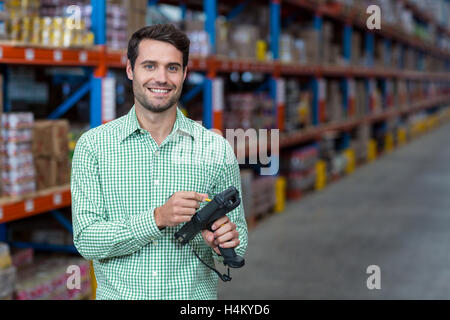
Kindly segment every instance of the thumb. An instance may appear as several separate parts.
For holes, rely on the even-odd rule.
[[[207,241],[212,243],[214,240],[214,235],[211,231],[207,230],[203,230],[202,233],[203,238]]]

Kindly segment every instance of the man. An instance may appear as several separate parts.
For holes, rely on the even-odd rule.
[[[198,260],[192,249],[209,265],[223,261],[218,247],[235,248],[237,255],[243,255],[247,246],[247,227],[242,204],[213,225],[214,232],[204,231],[193,239],[189,245],[181,246],[175,242],[174,234],[184,223],[189,221],[205,200],[233,186],[241,192],[239,169],[233,150],[225,139],[184,116],[178,108],[178,103],[187,71],[190,41],[185,34],[171,25],[156,25],[138,30],[129,42],[126,72],[133,85],[135,104],[127,115],[100,127],[88,131],[78,141],[74,155],[71,181],[74,236],[74,244],[82,256],[94,262],[98,299],[217,299],[218,276]]]

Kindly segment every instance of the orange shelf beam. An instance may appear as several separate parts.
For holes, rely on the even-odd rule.
[[[54,49],[46,48],[24,47],[2,44],[0,42],[0,63],[13,64],[38,65],[46,65],[53,66],[57,65],[62,66],[95,66],[99,64],[100,60],[100,52],[96,49],[85,50],[71,49]]]
[[[70,185],[40,191],[23,197],[0,198],[0,224],[9,222],[29,217],[53,210],[71,206],[71,200]]]

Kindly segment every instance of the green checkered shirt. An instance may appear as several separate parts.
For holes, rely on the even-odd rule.
[[[174,234],[182,225],[159,230],[154,222],[154,209],[164,204],[173,193],[180,191],[194,191],[208,194],[210,198],[234,185],[242,195],[239,167],[233,151],[226,139],[186,117],[177,108],[177,117],[172,131],[159,147],[149,133],[139,126],[134,106],[128,114],[107,124],[91,130],[84,134],[77,143],[73,160],[71,182],[74,244],[81,255],[88,260],[93,260],[97,284],[97,299],[217,299],[218,276],[199,261],[189,245],[182,246],[175,242]],[[247,246],[247,227],[242,204],[227,215],[236,224],[241,244],[236,249],[237,255],[243,255]],[[202,259],[210,265],[223,259],[207,246],[199,233],[190,243]]]

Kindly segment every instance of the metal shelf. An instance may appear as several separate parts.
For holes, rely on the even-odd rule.
[[[35,65],[50,66],[97,66],[100,62],[100,48],[86,49],[79,49],[47,48],[28,46],[17,46],[13,44],[4,43],[0,43],[0,63],[5,64]]]
[[[70,185],[66,185],[64,186],[58,187],[40,191],[26,196],[16,197],[0,198],[0,224],[1,224],[29,217],[54,210],[70,206],[71,202]]]
[[[330,4],[321,4],[305,0],[283,0],[283,2],[315,13],[321,16],[340,21],[343,23],[356,26],[362,29],[366,29],[365,12],[361,12],[358,8],[348,8],[344,9],[344,6],[334,3]],[[450,52],[441,49],[417,37],[408,34],[388,25],[384,25],[380,30],[373,30],[374,33],[385,38],[389,38],[427,52],[440,57],[448,59],[450,58]],[[450,34],[450,30],[444,28],[440,26],[430,17],[429,17],[412,4],[410,1],[404,0],[403,2],[410,8],[415,16],[424,19],[437,26],[439,30],[449,36]]]
[[[450,74],[443,72],[427,72],[408,70],[402,70],[390,68],[370,68],[362,66],[340,66],[330,65],[326,66],[320,65],[305,65],[294,63],[283,63],[276,61],[260,61],[248,59],[234,59],[218,56],[202,57],[194,56],[189,59],[188,69],[191,71],[202,72],[228,73],[235,72],[258,72],[270,74],[277,74],[280,76],[310,76],[349,77],[372,78],[391,78],[432,81],[439,80],[450,80]],[[107,62],[108,67],[117,68],[122,68],[126,66],[127,57],[125,52],[119,52],[111,53],[107,52]]]
[[[374,114],[359,118],[344,121],[340,123],[330,124],[326,124],[313,128],[296,132],[284,134],[280,138],[280,148],[286,148],[297,144],[320,139],[325,133],[335,131],[347,131],[363,124],[369,124],[416,112],[434,107],[443,103],[450,103],[450,95],[446,95],[444,96],[431,99],[413,104],[410,108],[402,109],[391,109],[378,114]]]

